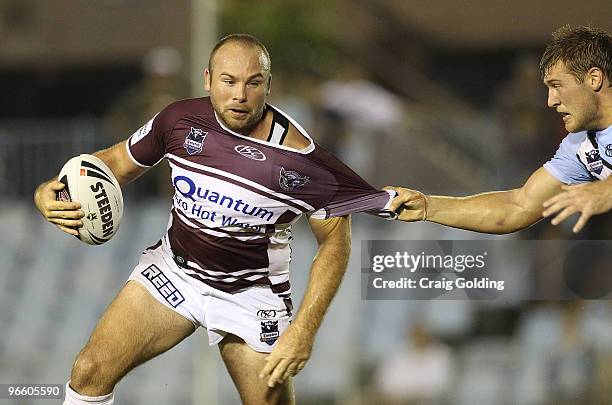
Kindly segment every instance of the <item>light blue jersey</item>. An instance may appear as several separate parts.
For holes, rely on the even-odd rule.
[[[577,184],[597,180],[601,180],[605,179],[612,174],[612,127],[609,127],[602,131],[584,131],[576,133],[571,133],[563,140],[553,158],[544,164],[544,168],[553,176],[565,184]]]

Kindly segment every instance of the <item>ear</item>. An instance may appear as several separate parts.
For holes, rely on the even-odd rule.
[[[601,90],[603,86],[604,82],[604,77],[603,73],[601,69],[596,67],[591,67],[587,73],[587,83],[593,90],[597,92]]]
[[[210,92],[211,84],[211,73],[207,67],[204,72],[204,89],[209,92]]]
[[[272,75],[270,74],[269,73],[269,77],[267,81],[267,85],[266,96],[268,96],[270,94],[271,88]]]

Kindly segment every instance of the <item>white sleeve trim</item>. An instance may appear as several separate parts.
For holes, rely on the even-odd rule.
[[[131,137],[125,142],[127,152],[131,160],[138,166],[145,168],[149,168],[152,166],[149,166],[142,164],[136,160],[132,154],[130,149],[130,145]]]

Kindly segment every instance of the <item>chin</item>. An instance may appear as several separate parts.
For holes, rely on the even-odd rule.
[[[569,123],[565,123],[565,129],[570,133],[574,133],[586,130],[585,126],[580,124],[576,124],[572,119]]]
[[[253,127],[252,123],[248,120],[242,120],[226,119],[225,116],[223,120],[226,126],[226,127],[235,132],[239,132],[243,131],[248,130]]]

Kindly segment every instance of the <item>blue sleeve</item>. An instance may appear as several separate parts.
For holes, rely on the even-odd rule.
[[[577,153],[581,144],[586,138],[586,134],[583,132],[579,133],[571,133],[564,138],[554,156],[547,162],[543,166],[551,175],[566,184],[571,184],[582,183],[592,181],[591,175],[586,168],[578,158]]]

